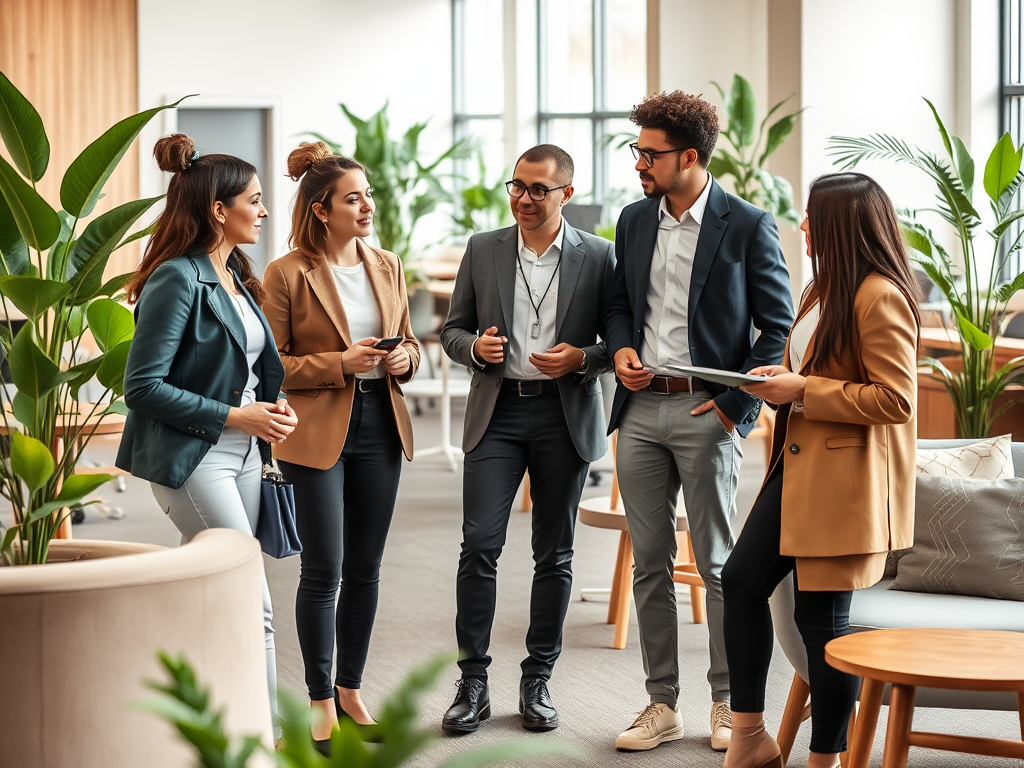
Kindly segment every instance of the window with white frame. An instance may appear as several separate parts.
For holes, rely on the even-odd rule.
[[[578,194],[596,203],[610,202],[636,187],[634,162],[627,147],[605,140],[608,136],[637,130],[628,119],[632,107],[647,95],[647,37],[646,0],[537,0],[538,50],[539,135],[541,142],[550,142],[562,147],[573,157],[576,169],[574,184]]]
[[[1001,100],[1000,105],[1002,129],[1009,132],[1016,147],[1024,141],[1024,0],[1003,0],[1001,10]],[[1019,251],[1007,259],[1004,269],[1007,279],[1014,277],[1024,269],[1023,255]],[[1016,223],[1006,242],[1013,242],[1020,230],[1020,223]]]

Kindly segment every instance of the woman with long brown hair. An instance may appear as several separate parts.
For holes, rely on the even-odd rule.
[[[743,388],[779,408],[767,478],[722,573],[725,637],[732,699],[733,733],[723,768],[782,768],[779,745],[764,730],[763,715],[767,674],[774,644],[768,598],[785,575],[795,570],[795,619],[807,648],[812,717],[809,768],[834,768],[846,746],[848,720],[858,694],[858,680],[827,665],[823,647],[830,640],[848,633],[852,590],[868,587],[881,579],[887,552],[912,545],[915,484],[918,316],[917,289],[891,200],[873,179],[858,173],[839,173],[820,177],[810,186],[806,218],[802,225],[813,272],[789,339],[783,365],[758,367],[749,373],[768,376],[768,381]]]
[[[377,603],[380,564],[397,497],[403,452],[411,460],[413,448],[411,420],[399,385],[413,377],[419,363],[419,348],[410,328],[407,295],[401,262],[395,254],[371,247],[363,241],[371,234],[375,207],[365,168],[354,160],[333,154],[324,143],[301,144],[288,158],[289,175],[299,182],[290,238],[293,251],[270,264],[266,274],[266,310],[285,369],[284,387],[300,417],[300,426],[277,454],[284,477],[294,485],[298,531],[303,544],[300,579],[296,600],[296,625],[314,717],[313,738],[323,752],[336,718],[346,716],[365,727],[374,724],[359,695]],[[336,668],[332,679],[332,654],[337,646]]]
[[[297,416],[280,393],[284,373],[269,326],[260,309],[265,292],[240,246],[258,241],[261,221],[267,216],[255,167],[236,157],[219,154],[199,155],[187,135],[177,134],[159,139],[154,152],[160,170],[172,173],[166,200],[140,266],[126,287],[129,299],[135,302],[136,328],[125,372],[125,400],[129,410],[116,465],[150,482],[156,500],[187,541],[208,527],[234,528],[252,535],[256,527],[260,500],[261,464],[256,438],[279,445],[295,428]],[[276,712],[276,666],[270,594],[264,578],[263,593],[268,685],[272,709]]]

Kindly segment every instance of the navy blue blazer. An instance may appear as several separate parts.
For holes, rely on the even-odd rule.
[[[115,465],[138,477],[173,488],[179,488],[221,436],[230,407],[239,405],[249,373],[243,322],[220,283],[209,256],[201,248],[161,264],[148,279],[135,309],[136,327],[126,366],[124,397],[129,410]],[[268,341],[253,370],[260,380],[255,390],[257,401],[277,401],[285,375],[269,325],[257,304],[243,286],[242,291],[263,326]]]
[[[723,191],[714,179],[698,237],[691,276],[688,306],[688,342],[692,365],[745,372],[757,366],[780,363],[794,317],[790,281],[773,215]],[[658,236],[660,196],[630,204],[620,215],[616,231],[616,263],[608,327],[607,345],[610,355],[627,346],[639,351],[643,340],[651,266]],[[759,411],[761,401],[739,389],[703,382],[722,412],[737,425],[739,433],[745,436],[751,429]],[[618,382],[608,432],[615,430],[630,391]],[[761,331],[755,342],[754,329]]]

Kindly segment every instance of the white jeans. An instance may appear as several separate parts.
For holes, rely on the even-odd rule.
[[[151,482],[153,495],[182,535],[182,543],[186,543],[200,532],[209,528],[232,528],[253,536],[259,514],[262,464],[254,438],[237,429],[225,427],[218,443],[213,446],[184,484],[177,490]],[[267,675],[276,736],[278,735],[277,716],[275,643],[272,623],[273,613],[270,593],[265,575],[263,581],[263,596]]]

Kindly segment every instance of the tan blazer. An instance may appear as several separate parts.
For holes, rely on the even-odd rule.
[[[298,427],[284,442],[274,446],[275,458],[317,469],[328,469],[337,462],[345,443],[352,408],[354,375],[342,371],[341,354],[353,343],[346,316],[330,268],[322,258],[294,251],[270,263],[264,277],[267,296],[263,309],[272,330],[285,370],[284,390],[298,417]],[[392,406],[405,456],[411,460],[413,455],[413,437],[411,421],[399,383],[413,378],[420,361],[419,346],[411,331],[406,287],[401,262],[395,254],[372,248],[357,240],[360,255],[380,309],[384,338],[403,335],[411,364],[409,371],[400,377],[388,376]]]
[[[909,303],[893,283],[878,275],[866,277],[855,297],[856,328],[853,351],[840,362],[812,372],[806,362],[800,372],[807,377],[803,413],[792,413],[789,404],[779,408],[768,475],[785,452],[781,516],[781,554],[796,557],[798,585],[803,590],[849,590],[870,586],[882,577],[886,552],[911,546],[913,539],[915,480],[918,328]],[[791,366],[788,342],[784,365]],[[805,360],[810,359],[814,341],[813,336]]]

